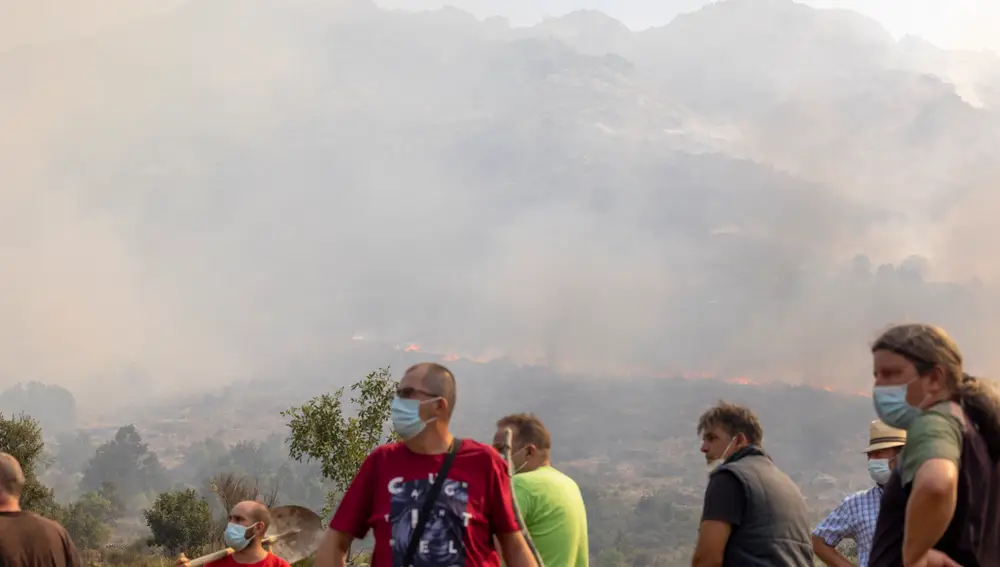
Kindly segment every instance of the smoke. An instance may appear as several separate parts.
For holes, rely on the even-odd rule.
[[[152,0],[145,2],[122,2],[114,0],[90,0],[68,3],[57,0],[37,0],[30,3],[16,2],[0,2],[0,53],[22,46],[89,36],[107,29],[126,24],[147,17],[168,12],[184,4],[189,0]]]
[[[19,109],[34,128],[8,129],[0,147],[0,250],[6,275],[0,280],[0,358],[3,378],[11,382],[38,380],[69,385],[84,403],[112,395],[122,401],[162,391],[155,380],[144,384],[135,374],[117,379],[123,369],[138,366],[159,378],[176,377],[175,385],[192,383],[191,371],[204,375],[233,377],[239,369],[210,335],[206,337],[195,321],[175,310],[173,295],[145,273],[111,214],[83,205],[80,194],[49,182],[45,172],[44,120],[30,120],[23,105]],[[199,369],[189,364],[199,359]]]
[[[796,157],[792,147],[820,139],[824,149],[837,148],[836,105],[817,105],[810,117],[829,124],[831,139],[777,136],[769,141],[747,120],[714,116],[615,57],[586,57],[545,41],[488,41],[480,25],[442,17],[378,14],[370,4],[208,0],[118,27],[104,25],[90,38],[9,50],[0,60],[0,250],[8,275],[0,280],[0,370],[5,381],[49,381],[112,403],[277,372],[300,360],[321,361],[348,351],[357,332],[443,354],[476,355],[491,351],[572,371],[615,374],[701,371],[858,387],[866,383],[865,343],[877,327],[896,317],[944,317],[961,338],[990,330],[991,296],[966,287],[959,306],[927,281],[941,267],[946,281],[993,277],[987,256],[966,246],[996,205],[985,191],[987,175],[952,176],[957,151],[931,164],[968,191],[951,207],[940,207],[932,190],[889,224],[907,187],[865,152],[830,152],[825,169]],[[867,166],[867,188],[891,178],[893,198],[871,199],[851,184]],[[917,262],[876,273],[882,261],[898,262],[913,252],[934,253],[930,269]],[[893,159],[906,160],[905,142],[886,134],[871,143],[893,144]],[[926,135],[933,140],[948,138],[948,121]],[[914,234],[928,239],[920,250],[907,241]],[[971,226],[959,222],[971,209],[979,212]]]

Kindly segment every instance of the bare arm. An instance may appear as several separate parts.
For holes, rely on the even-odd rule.
[[[691,567],[722,567],[722,561],[726,551],[726,544],[729,540],[729,536],[733,531],[733,527],[725,522],[720,522],[713,520],[704,520],[698,530],[698,542],[694,550],[694,555],[691,559]]]
[[[354,538],[349,534],[334,530],[328,530],[321,543],[316,553],[315,567],[345,567],[347,556]]]
[[[855,566],[834,547],[827,544],[822,537],[813,534],[812,539],[813,549],[817,557],[829,567],[853,567]]]
[[[722,567],[725,548],[732,531],[732,527],[729,523],[711,520],[706,520],[701,522],[699,530],[699,535],[695,551],[692,560],[692,567]]]
[[[954,462],[946,459],[930,459],[922,464],[914,477],[911,494],[907,505],[903,546],[903,565],[907,567],[913,565],[927,553],[943,536],[954,515],[957,499],[958,469]]]
[[[497,534],[496,538],[500,545],[503,560],[507,567],[539,567],[523,535],[520,531],[501,534]]]
[[[836,550],[836,545],[846,537],[855,538],[854,521],[852,517],[852,510],[855,506],[855,499],[859,495],[855,494],[848,497],[835,509],[812,531],[812,544],[815,555],[830,567],[854,567],[841,553]]]

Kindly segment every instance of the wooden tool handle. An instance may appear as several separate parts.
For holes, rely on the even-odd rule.
[[[198,567],[206,564],[226,557],[232,554],[236,550],[227,547],[227,548],[210,554],[199,557],[189,562],[189,567]]]
[[[300,529],[296,528],[279,534],[275,534],[264,538],[261,543],[264,545],[269,545],[274,543],[280,539],[300,532]]]

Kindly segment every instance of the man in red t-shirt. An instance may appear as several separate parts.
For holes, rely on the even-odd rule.
[[[288,562],[263,549],[261,541],[271,524],[271,516],[266,506],[256,501],[243,501],[234,506],[229,516],[229,520],[224,536],[225,545],[236,550],[227,557],[208,563],[205,567],[290,567]],[[176,567],[186,567],[190,561],[182,554],[175,563]]]
[[[456,395],[454,375],[446,368],[433,362],[412,366],[403,376],[392,404],[393,427],[404,441],[378,447],[365,460],[331,520],[330,528],[316,555],[316,567],[343,567],[352,542],[373,530],[375,541],[370,567],[401,567],[426,497],[454,442],[459,443],[456,455],[425,526],[410,567],[499,567],[500,559],[492,539],[497,536],[507,567],[538,567],[517,524],[511,502],[510,481],[505,462],[492,447],[472,440],[456,440],[448,429],[455,405]]]

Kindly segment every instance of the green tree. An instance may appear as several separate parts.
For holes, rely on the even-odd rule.
[[[183,490],[161,493],[156,499],[152,507],[142,513],[152,534],[151,543],[162,547],[173,556],[183,551],[189,555],[195,554],[210,541],[213,524],[208,501],[198,496],[194,489]]]
[[[357,393],[350,401],[358,410],[354,417],[345,417],[342,402],[343,388],[338,389],[333,395],[323,394],[298,407],[294,407],[282,412],[282,416],[290,418],[289,453],[292,459],[306,462],[314,460],[320,463],[322,475],[333,483],[336,491],[328,495],[327,508],[324,513],[330,510],[336,493],[345,491],[356,474],[363,461],[372,450],[382,443],[395,438],[394,434],[386,435],[385,426],[391,415],[390,408],[397,384],[392,378],[389,368],[382,368],[369,374],[361,381],[351,386],[351,391]]]
[[[23,508],[57,520],[61,512],[53,497],[53,491],[38,480],[38,474],[46,464],[44,454],[44,445],[41,428],[37,420],[23,413],[6,420],[0,412],[0,451],[12,455],[20,464],[25,477],[25,483],[20,503]]]
[[[106,521],[115,521],[123,517],[126,511],[126,507],[123,501],[118,494],[116,486],[111,482],[105,480],[96,494],[106,502],[107,506],[102,508],[103,516]]]
[[[80,489],[86,491],[98,491],[105,482],[114,481],[118,494],[128,503],[139,495],[156,493],[167,486],[166,472],[156,456],[142,440],[134,425],[120,427],[114,439],[99,446],[89,463],[80,482]]]
[[[66,507],[63,512],[61,522],[77,546],[84,549],[100,549],[107,543],[111,533],[111,523],[119,518],[113,502],[100,494],[93,491],[85,494],[76,502]]]

